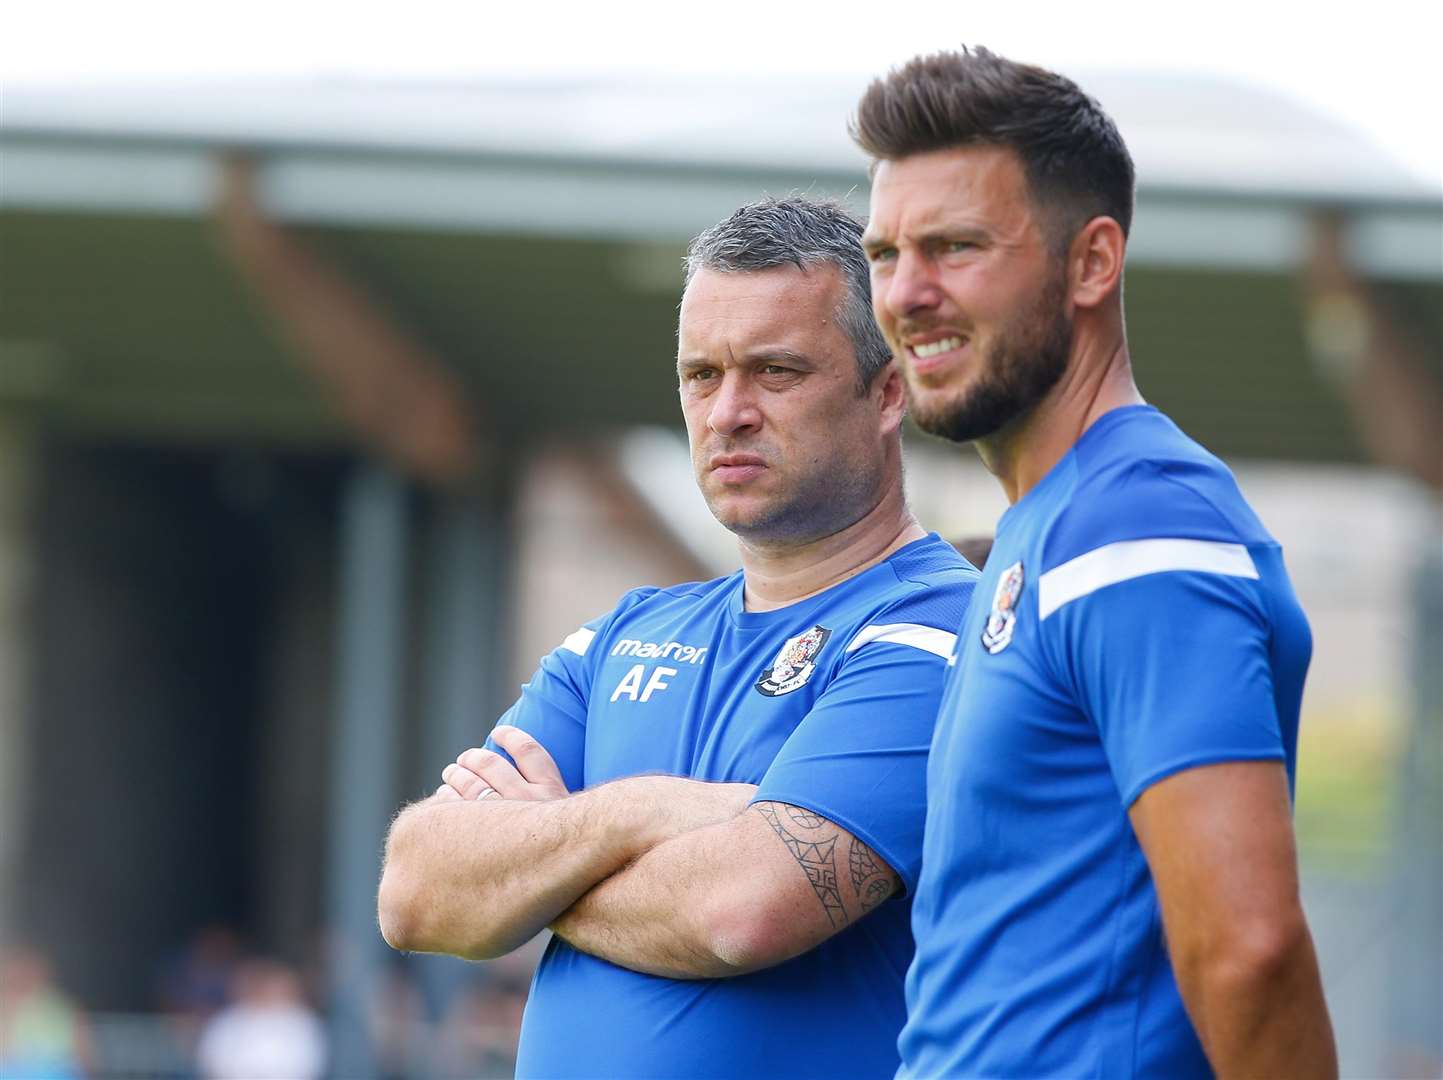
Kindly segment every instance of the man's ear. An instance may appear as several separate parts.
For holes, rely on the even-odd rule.
[[[878,395],[882,434],[890,434],[900,427],[906,412],[907,403],[904,380],[896,360],[892,359],[876,374],[868,393]]]
[[[1126,241],[1119,224],[1110,216],[1098,216],[1086,223],[1073,240],[1069,255],[1071,298],[1073,305],[1082,308],[1095,308],[1120,290],[1122,278]]]

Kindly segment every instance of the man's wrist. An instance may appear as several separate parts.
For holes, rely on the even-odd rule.
[[[587,813],[612,843],[629,847],[633,857],[677,835],[731,819],[744,811],[755,789],[751,784],[711,783],[667,775],[643,775],[619,779],[583,792],[573,798],[588,800]]]

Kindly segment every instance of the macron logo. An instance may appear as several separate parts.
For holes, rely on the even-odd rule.
[[[633,657],[644,659],[666,659],[698,665],[708,651],[708,647],[698,647],[673,641],[663,643],[645,642],[635,639],[623,639],[616,644],[611,652],[612,656]]]

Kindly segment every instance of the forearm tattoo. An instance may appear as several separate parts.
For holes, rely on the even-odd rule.
[[[827,837],[809,836],[829,823],[826,818],[784,803],[760,802],[755,805],[804,870],[833,928],[841,928],[849,922],[839,889],[835,860],[836,834]]]

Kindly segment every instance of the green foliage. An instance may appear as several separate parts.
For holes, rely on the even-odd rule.
[[[1301,861],[1310,868],[1362,877],[1376,873],[1388,850],[1394,805],[1398,724],[1381,706],[1366,705],[1344,711],[1304,716],[1300,744],[1295,819]]]

